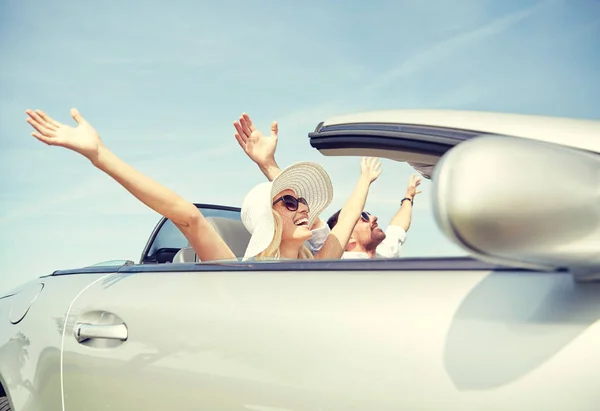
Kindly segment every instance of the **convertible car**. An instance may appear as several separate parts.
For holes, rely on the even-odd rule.
[[[432,182],[434,219],[445,235],[464,250],[468,257],[317,261],[200,261],[171,221],[160,219],[137,262],[115,262],[76,269],[55,271],[0,296],[0,410],[31,411],[156,410],[264,411],[533,410],[597,410],[600,406],[600,148],[600,121],[479,112],[409,110],[370,112],[338,117],[322,122],[308,135],[311,146],[326,156],[377,156],[407,163]],[[250,236],[240,222],[240,208],[197,204],[240,257]]]

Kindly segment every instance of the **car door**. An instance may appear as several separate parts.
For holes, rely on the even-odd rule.
[[[600,397],[595,386],[600,379],[600,352],[596,349],[600,330],[596,322],[600,315],[600,284],[575,285],[570,274],[561,272],[534,272],[493,267],[470,259],[404,259],[375,261],[350,260],[213,265],[207,263],[130,266],[90,287],[71,304],[63,347],[63,375],[65,410],[128,410],[135,409],[220,410],[397,410],[402,408],[432,410],[448,408],[468,410],[493,409],[591,410]]]

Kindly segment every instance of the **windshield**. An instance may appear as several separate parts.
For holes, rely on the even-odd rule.
[[[179,229],[175,226],[171,220],[163,219],[159,226],[158,230],[153,238],[150,246],[144,255],[142,261],[144,263],[169,262],[178,250],[188,246],[188,241]],[[199,205],[197,206],[205,217],[218,217],[236,220],[240,220],[240,208]]]

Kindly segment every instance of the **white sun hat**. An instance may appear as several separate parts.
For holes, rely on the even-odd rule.
[[[272,213],[272,205],[274,197],[283,190],[290,189],[294,191],[297,197],[304,197],[309,205],[308,224],[310,228],[315,220],[331,202],[333,197],[333,187],[329,176],[323,167],[316,163],[310,162],[298,162],[284,169],[273,181],[259,184],[251,189],[244,199],[241,208],[241,218],[242,222],[251,235],[244,258],[254,257],[266,249],[272,242],[274,235],[274,221]]]

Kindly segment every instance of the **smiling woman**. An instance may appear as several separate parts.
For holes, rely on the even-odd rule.
[[[300,258],[305,259],[312,258],[312,253],[303,245],[312,235],[310,228],[315,222],[319,215],[331,202],[333,195],[333,189],[331,181],[323,168],[315,163],[301,162],[284,169],[274,181],[260,184],[254,187],[245,198],[242,205],[241,218],[246,228],[252,235],[245,253],[246,258],[253,256],[275,258]]]
[[[312,235],[310,230],[318,219],[318,225],[324,224],[317,217],[331,203],[333,190],[329,176],[321,166],[315,163],[301,162],[287,168],[272,182],[260,184],[252,189],[245,198],[242,208],[242,222],[251,235],[250,241],[244,254],[244,258],[313,258],[313,253],[303,245]],[[72,127],[59,123],[40,110],[27,110],[27,122],[36,130],[31,134],[45,144],[65,147],[84,156],[95,166],[110,176],[144,204],[171,221],[185,236],[201,261],[233,259],[237,256],[196,206],[138,171],[121,160],[104,145],[98,133],[81,115],[75,108],[70,113],[79,126]],[[340,214],[338,226],[329,234],[322,248],[314,254],[314,258],[322,259],[340,258],[348,242],[353,228],[360,216],[371,184],[381,173],[381,163],[375,158],[362,158],[361,173],[356,188]]]

